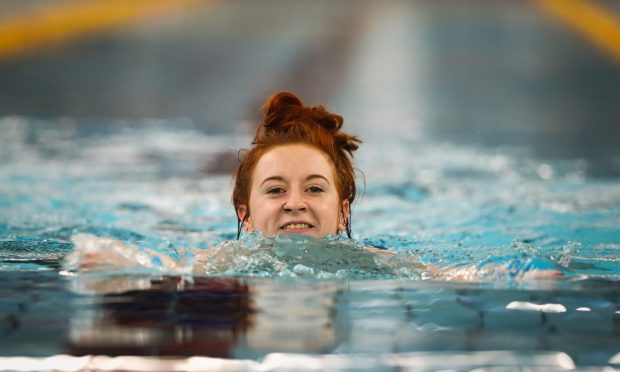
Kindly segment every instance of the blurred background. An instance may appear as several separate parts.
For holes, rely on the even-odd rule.
[[[23,117],[49,127],[70,124],[81,132],[101,131],[113,125],[134,125],[142,119],[165,120],[171,127],[180,123],[210,134],[250,134],[260,116],[260,105],[271,94],[284,89],[298,93],[307,104],[324,104],[345,117],[345,127],[372,143],[403,137],[478,146],[527,148],[537,158],[583,160],[591,177],[618,177],[620,170],[620,2],[609,0],[442,0],[387,0],[383,1],[351,0],[228,0],[26,0],[0,2],[0,119]]]

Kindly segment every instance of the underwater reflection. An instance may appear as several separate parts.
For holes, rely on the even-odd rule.
[[[476,283],[398,280],[317,280],[281,278],[145,276],[127,275],[122,276],[79,274],[67,281],[73,291],[69,302],[29,303],[39,293],[23,291],[24,313],[13,313],[13,322],[22,327],[13,329],[0,350],[13,350],[14,355],[33,355],[33,340],[41,342],[57,354],[109,356],[124,355],[179,357],[197,356],[262,363],[272,357],[296,357],[316,356],[321,362],[334,357],[346,359],[333,362],[340,366],[358,366],[356,358],[365,355],[378,366],[409,367],[411,362],[429,366],[428,370],[446,369],[450,366],[472,366],[464,369],[482,368],[497,362],[498,352],[504,350],[510,355],[500,356],[502,365],[510,367],[537,366],[531,370],[562,370],[564,365],[556,357],[574,362],[577,366],[604,365],[618,354],[620,310],[620,282],[593,280],[573,281],[569,287],[519,288],[502,288]],[[16,298],[17,294],[7,292],[7,298]],[[44,286],[49,287],[52,281],[46,279]],[[4,307],[16,304],[9,300]]]
[[[72,323],[69,349],[71,354],[80,355],[90,354],[125,355],[206,355],[216,357],[232,357],[232,351],[240,335],[244,334],[252,326],[255,311],[251,303],[250,289],[240,281],[232,278],[195,278],[191,284],[181,277],[164,277],[148,280],[148,287],[144,279],[136,279],[134,283],[140,289],[132,289],[117,293],[103,293],[98,302],[86,307],[84,312],[79,311],[76,318]],[[100,289],[107,287],[104,278],[98,287],[90,287]],[[132,285],[130,278],[124,278],[126,288]]]
[[[182,277],[167,276],[158,278],[90,278],[86,281],[89,294],[73,307],[76,313],[71,322],[68,353],[74,355],[166,355],[185,356],[196,355],[223,358],[256,357],[272,350],[292,352],[324,352],[332,348],[342,338],[334,326],[335,302],[334,294],[340,289],[338,283],[298,283],[288,286],[277,286],[268,281],[254,280],[249,284],[246,280],[230,277],[194,277],[190,280]]]

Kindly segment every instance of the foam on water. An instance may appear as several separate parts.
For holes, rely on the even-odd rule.
[[[275,238],[264,238],[257,234],[249,234],[239,241],[229,241],[211,249],[214,251],[202,265],[205,274],[216,275],[220,274],[231,275],[264,276],[293,277],[329,279],[347,279],[390,278],[394,275],[389,266],[383,265],[376,259],[376,255],[365,250],[362,245],[346,238],[339,237],[328,239],[313,239],[301,236],[279,236]]]

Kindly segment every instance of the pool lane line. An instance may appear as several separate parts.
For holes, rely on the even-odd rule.
[[[0,18],[0,62],[5,59],[35,52],[47,47],[78,39],[85,36],[103,32],[148,16],[163,15],[172,10],[207,2],[202,0],[82,0],[65,2],[51,6],[39,7],[5,17]]]
[[[534,0],[535,4],[543,10],[559,19],[580,33],[596,45],[619,63],[620,63],[620,23],[604,9],[590,1],[584,0]]]

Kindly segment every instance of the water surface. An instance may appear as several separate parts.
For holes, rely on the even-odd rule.
[[[370,369],[406,367],[414,363],[435,369],[459,365],[466,369],[495,365],[560,369],[572,366],[617,365],[620,261],[620,186],[614,178],[588,178],[586,160],[543,161],[518,148],[481,148],[404,138],[387,147],[369,144],[356,157],[366,181],[353,208],[354,243],[337,238],[326,242],[286,240],[228,242],[236,236],[236,223],[230,200],[231,175],[213,172],[213,165],[250,141],[242,136],[205,135],[187,122],[144,121],[84,129],[68,119],[49,123],[16,116],[1,119],[0,168],[0,274],[3,284],[0,308],[4,320],[0,352],[5,357],[21,355],[42,358],[58,354],[85,355],[198,356],[226,358],[254,369],[276,361],[286,368],[307,359],[322,366],[359,366],[362,359]],[[78,273],[64,262],[74,248],[71,238],[81,233],[113,238],[139,248],[150,248],[182,258],[187,248],[220,249],[227,262],[206,267],[201,275],[157,269]],[[419,264],[441,268],[470,268],[477,274],[466,282],[451,281],[449,277],[431,277]],[[565,274],[561,280],[522,280],[521,272],[554,269]],[[374,245],[396,254],[390,258],[365,253],[360,244]]]

